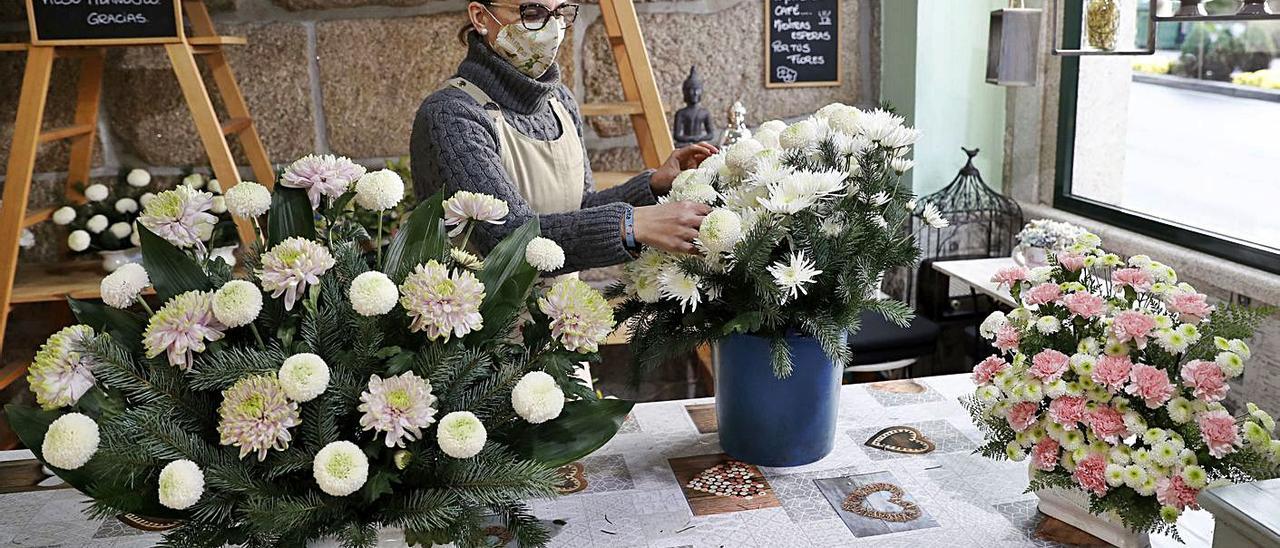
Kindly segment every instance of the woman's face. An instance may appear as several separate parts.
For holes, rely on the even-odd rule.
[[[485,5],[479,2],[471,2],[468,7],[469,17],[474,28],[487,43],[492,47],[500,29],[509,24],[521,24],[520,8],[514,6],[530,3],[540,4],[552,11],[569,0],[502,0],[495,5]],[[547,24],[554,24],[554,19]]]

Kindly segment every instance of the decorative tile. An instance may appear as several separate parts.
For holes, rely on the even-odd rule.
[[[901,380],[899,381],[889,381],[867,385],[866,392],[882,405],[888,407],[892,407],[944,401],[943,396],[927,385],[911,380]]]
[[[714,403],[710,404],[700,404],[686,405],[685,409],[698,432],[702,434],[713,433],[718,432],[718,421]]]
[[[729,464],[739,462],[726,455],[722,453],[670,459],[669,464],[694,515],[699,516],[778,507],[780,504],[763,474],[753,465],[742,463],[732,465],[735,469],[740,468],[752,485],[761,485],[761,492],[755,492],[748,498],[744,496],[719,496],[690,486],[692,481],[712,470]]]
[[[606,455],[583,458],[582,462],[586,479],[586,488],[581,492],[590,493],[629,490],[635,488],[630,472],[622,455]]]
[[[824,520],[838,519],[837,514],[827,502],[815,483],[816,479],[839,477],[856,473],[855,468],[842,468],[842,469],[772,476],[770,482],[785,511],[792,521],[799,523],[805,523]]]
[[[813,480],[817,487],[854,536],[861,538],[934,527],[938,527],[939,523],[932,517],[923,500],[908,490],[901,487],[901,483],[895,475],[890,472],[875,472],[877,473]],[[897,522],[868,517],[846,510],[844,504],[850,494],[861,487],[875,483],[885,483],[898,486],[902,493],[901,499],[918,507],[921,515],[909,521]],[[891,494],[885,490],[869,494],[861,503],[863,507],[883,512],[899,512],[904,508],[891,500]]]
[[[629,414],[619,428],[618,435],[641,433],[643,430],[633,414]]]
[[[935,453],[949,453],[961,451],[972,451],[976,445],[965,434],[945,420],[932,420],[920,422],[904,424],[915,428],[935,443]],[[848,431],[848,435],[859,444],[861,450],[872,460],[882,460],[900,458],[914,458],[919,456],[897,453],[876,449],[861,444],[884,428],[884,426],[872,426]]]

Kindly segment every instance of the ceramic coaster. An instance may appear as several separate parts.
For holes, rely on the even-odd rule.
[[[879,431],[866,441],[865,445],[886,451],[905,454],[925,454],[933,451],[937,448],[934,443],[917,429],[909,426],[892,426]]]

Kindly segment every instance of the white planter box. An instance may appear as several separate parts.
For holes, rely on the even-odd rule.
[[[1077,528],[1119,548],[1146,548],[1152,545],[1147,533],[1136,533],[1124,526],[1118,516],[1110,515],[1100,516],[1089,512],[1089,497],[1084,491],[1059,489],[1036,490],[1035,495],[1039,498],[1038,508],[1040,512]],[[1028,467],[1029,476],[1034,477],[1035,470]]]

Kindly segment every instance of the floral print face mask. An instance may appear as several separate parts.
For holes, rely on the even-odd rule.
[[[533,78],[540,78],[555,61],[557,53],[565,34],[565,29],[557,20],[551,20],[539,30],[528,30],[519,21],[505,25],[499,30],[494,43],[495,51],[506,59],[521,72]]]

